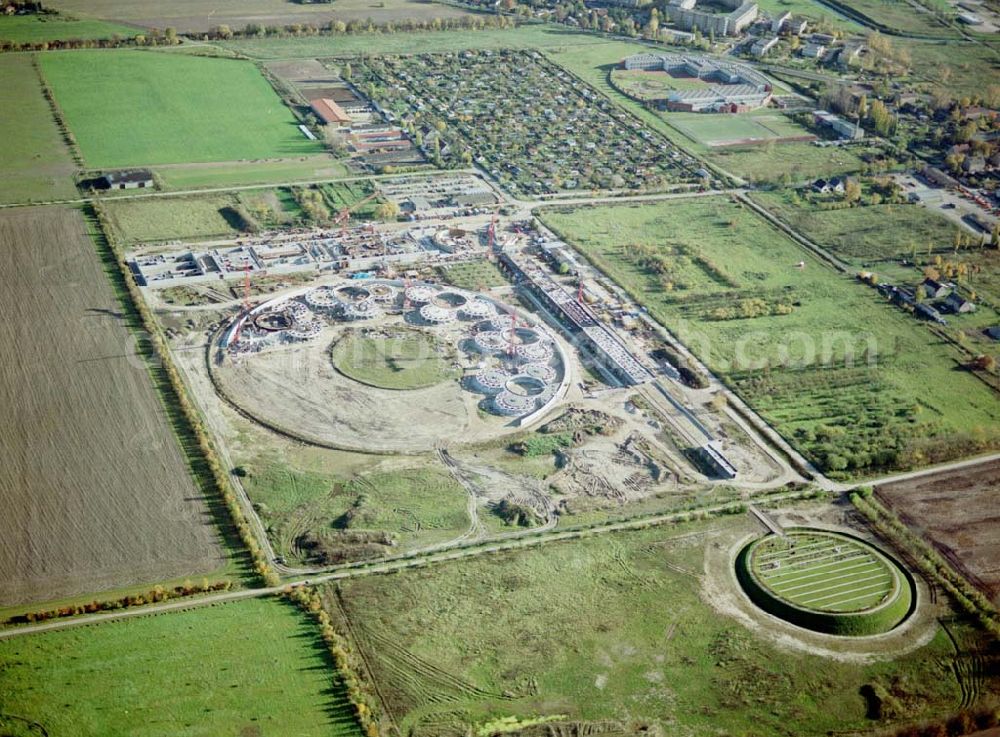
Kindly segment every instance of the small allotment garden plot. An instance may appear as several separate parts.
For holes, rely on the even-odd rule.
[[[537,194],[588,188],[654,189],[672,182],[691,180],[698,165],[675,149],[667,140],[535,51],[466,51],[459,54],[432,54],[357,60],[354,79],[385,108],[404,121],[413,123],[433,158],[444,165],[467,166],[474,161],[491,171],[508,190],[516,194]]]

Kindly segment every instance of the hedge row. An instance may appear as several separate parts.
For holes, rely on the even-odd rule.
[[[155,586],[147,592],[125,596],[111,600],[96,600],[83,604],[65,606],[49,610],[41,610],[12,616],[6,620],[4,624],[23,624],[90,613],[119,610],[151,603],[161,602],[208,592],[227,591],[231,588],[232,583],[226,580],[211,582],[205,579],[199,584],[188,583],[168,589],[160,585]]]
[[[335,682],[343,687],[355,711],[355,715],[366,737],[380,737],[378,722],[379,718],[377,697],[370,695],[375,691],[371,684],[365,683],[360,675],[361,669],[355,666],[355,657],[346,638],[335,629],[328,613],[323,607],[320,595],[313,587],[298,586],[294,588],[288,587],[283,594],[314,619],[320,627],[321,635],[336,666]]]
[[[855,507],[867,518],[877,532],[898,547],[909,552],[918,567],[932,580],[942,587],[964,612],[980,622],[984,629],[1000,639],[1000,613],[984,595],[961,576],[929,545],[910,530],[894,514],[875,499],[870,488],[865,487],[851,494],[850,498]]]
[[[801,608],[783,600],[766,589],[752,573],[751,555],[759,540],[750,543],[741,550],[736,562],[736,569],[738,580],[752,601],[767,612],[798,626],[827,634],[846,636],[868,636],[884,633],[896,627],[910,612],[913,605],[913,583],[904,570],[890,559],[886,559],[887,563],[896,567],[896,573],[902,577],[898,594],[892,602],[872,611],[855,613],[822,613]]]
[[[113,236],[113,229],[100,201],[94,201],[91,206],[107,243],[113,254],[131,302],[135,309],[147,334],[149,343],[169,384],[169,391],[162,391],[164,401],[175,405],[180,411],[197,444],[197,451],[201,456],[209,473],[209,481],[224,502],[232,522],[242,542],[252,559],[255,571],[266,585],[275,586],[281,581],[261,550],[260,545],[245,515],[227,471],[220,460],[208,435],[198,411],[190,399],[185,385],[171,356],[165,339],[153,315],[143,298],[119,247]]]

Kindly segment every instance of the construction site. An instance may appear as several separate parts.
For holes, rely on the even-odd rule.
[[[414,223],[345,225],[339,229],[276,232],[230,242],[192,244],[167,252],[134,252],[131,262],[148,300],[160,310],[177,359],[234,462],[267,468],[295,448],[314,457],[390,475],[389,487],[366,483],[358,487],[378,496],[419,481],[421,494],[447,494],[426,476],[445,473],[467,496],[468,527],[457,530],[454,542],[515,533],[520,527],[557,526],[559,519],[637,504],[671,505],[704,493],[747,493],[798,478],[730,409],[713,402],[714,390],[687,387],[676,367],[663,357],[665,340],[616,287],[568,245],[532,217],[476,213]],[[257,480],[246,491],[275,537],[276,554],[300,564],[321,564],[388,554],[387,541],[404,541],[407,550],[425,540],[440,544],[444,533],[403,522],[396,533],[330,532],[327,507],[341,509],[338,493],[288,508],[269,482]],[[462,264],[490,267],[499,281],[449,284],[446,275]],[[171,284],[183,284],[200,298],[184,307],[163,300]],[[424,196],[402,181],[391,192],[401,201]],[[453,186],[446,182],[427,186],[449,196]],[[400,465],[414,482],[398,480]]]

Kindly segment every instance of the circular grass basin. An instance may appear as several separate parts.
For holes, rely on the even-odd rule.
[[[418,330],[398,330],[386,335],[365,335],[361,331],[350,330],[332,347],[331,358],[335,368],[342,374],[360,383],[380,388],[398,390],[409,390],[425,388],[456,378],[457,374],[451,367],[444,352],[434,337]]]
[[[908,617],[915,603],[914,580],[894,559],[863,540],[846,534],[807,528],[792,528],[781,536],[772,534],[751,542],[740,551],[736,562],[738,579],[751,600],[767,612],[800,627],[829,634],[848,636],[869,636],[890,631]]]

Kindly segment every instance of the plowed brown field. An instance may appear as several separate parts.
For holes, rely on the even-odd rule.
[[[80,212],[49,207],[0,212],[0,606],[45,601],[136,584],[207,573],[223,566],[224,558],[207,507],[195,485],[146,368],[135,354],[135,344],[119,313],[119,306]]]
[[[905,523],[923,534],[973,583],[995,602],[1000,602],[1000,462],[990,462],[959,470],[930,475],[877,487],[878,496],[887,503]]]

